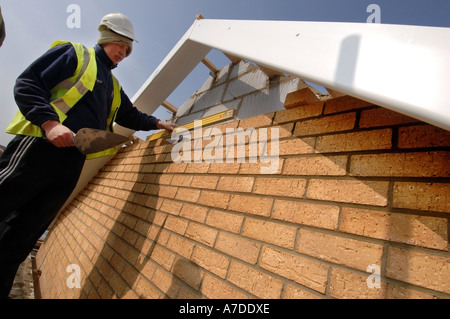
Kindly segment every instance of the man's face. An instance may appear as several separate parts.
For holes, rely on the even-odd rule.
[[[130,50],[129,46],[125,44],[112,43],[108,43],[103,45],[103,47],[106,53],[110,59],[114,64],[117,64],[123,60],[128,54]]]

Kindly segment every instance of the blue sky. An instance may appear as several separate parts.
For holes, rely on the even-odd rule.
[[[142,85],[193,23],[198,12],[209,19],[280,20],[346,22],[366,23],[368,16],[367,7],[371,4],[377,4],[381,10],[381,23],[450,27],[450,0],[275,0],[100,0],[0,0],[0,4],[6,25],[7,36],[0,52],[0,145],[6,145],[13,137],[3,132],[17,110],[13,97],[13,87],[16,78],[32,61],[45,52],[53,41],[58,39],[81,42],[88,46],[94,46],[98,37],[97,27],[101,17],[110,12],[122,12],[131,19],[139,43],[135,44],[132,55],[121,63],[114,73],[121,83],[126,93],[132,98]],[[200,64],[174,92],[167,100],[178,107],[203,84],[209,74],[209,70]],[[80,9],[80,27],[70,28],[67,24],[67,19],[73,12],[66,12],[70,4],[76,4]],[[230,63],[220,52],[212,50],[208,57],[218,68]],[[154,115],[164,120],[171,116],[165,109],[159,108]],[[136,133],[143,139],[151,133]]]

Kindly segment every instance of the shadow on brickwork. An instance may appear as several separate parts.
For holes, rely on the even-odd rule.
[[[151,173],[141,173],[144,164],[140,164],[138,176],[135,180],[132,188],[127,187],[128,197],[124,199],[125,203],[116,217],[105,240],[104,246],[98,257],[93,269],[87,276],[87,281],[97,286],[98,294],[95,298],[107,299],[120,298],[129,298],[133,299],[140,298],[149,299],[160,298],[160,293],[151,283],[151,269],[153,268],[151,259],[165,226],[167,215],[158,210],[159,176]],[[126,150],[120,158],[115,159],[115,165],[120,165],[127,159]],[[148,147],[147,155],[152,156],[152,147]],[[82,298],[94,298],[93,296],[81,295]],[[147,181],[151,179],[151,185]]]

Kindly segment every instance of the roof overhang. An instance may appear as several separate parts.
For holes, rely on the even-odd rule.
[[[448,87],[450,83],[450,28],[358,23],[218,20],[201,19],[195,21],[191,27],[134,96],[132,100],[139,109],[149,114],[153,113],[200,62],[205,55],[213,48],[275,70],[280,71],[379,105],[450,131],[450,91]]]
[[[316,22],[213,20],[198,18],[131,100],[139,110],[152,115],[158,108],[213,48],[258,64],[267,68],[280,71],[375,104],[412,117],[450,131],[450,54],[450,28],[376,24]],[[109,157],[88,161],[73,196],[88,183],[110,158]],[[131,135],[135,131],[116,125],[115,130],[118,134]]]

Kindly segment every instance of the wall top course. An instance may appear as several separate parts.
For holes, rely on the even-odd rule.
[[[232,65],[228,65],[219,70],[215,80],[212,76],[208,78],[204,85],[183,103],[176,115],[174,120],[180,125],[196,120],[219,111],[232,108],[237,110],[237,119],[246,118],[256,115],[284,109],[284,102],[287,94],[300,89],[309,87],[304,81],[295,77],[287,76],[282,76],[270,81],[267,75],[256,66],[242,60],[238,64]],[[318,91],[311,87],[314,92]],[[257,109],[253,105],[258,105]]]

